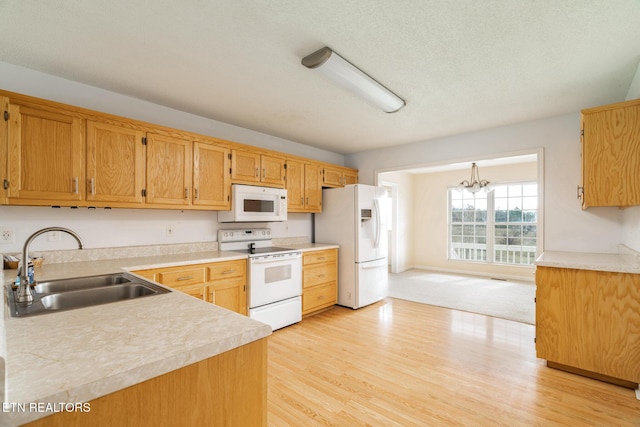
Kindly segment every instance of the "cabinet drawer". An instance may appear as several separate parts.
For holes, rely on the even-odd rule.
[[[334,263],[331,264],[318,264],[317,266],[305,267],[303,271],[303,288],[306,288],[337,280],[337,265]]]
[[[329,284],[303,291],[302,304],[302,313],[306,314],[313,311],[333,305],[337,302],[337,286],[335,282]]]
[[[307,252],[303,254],[303,265],[307,265],[320,263],[331,262],[336,262],[337,256],[337,249],[330,249],[326,250]]]
[[[242,259],[243,260],[221,262],[212,264],[208,267],[208,271],[209,281],[224,280],[224,279],[240,277],[244,276],[246,273],[246,260]]]
[[[157,281],[167,286],[173,287],[196,284],[201,284],[205,282],[205,271],[204,267],[199,267],[197,268],[188,268],[156,273]]]

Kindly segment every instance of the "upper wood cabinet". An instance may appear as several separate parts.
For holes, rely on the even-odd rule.
[[[131,204],[141,204],[144,200],[142,194],[145,184],[145,161],[146,151],[143,139],[145,135],[143,131],[122,126],[89,120],[87,124],[87,176],[86,183],[87,187],[86,200],[96,202],[117,202]]]
[[[285,184],[285,158],[248,151],[232,149],[231,152],[232,159],[231,166],[231,179],[233,183],[254,184],[259,184],[268,186],[284,188]]]
[[[323,174],[323,187],[342,187],[349,184],[356,184],[358,180],[358,172],[352,169],[335,167],[324,167]]]
[[[83,119],[42,106],[10,102],[7,109],[8,123],[7,130],[8,134],[7,185],[9,203],[20,201],[24,204],[37,204],[41,202],[52,204],[63,202],[75,202],[83,200],[84,188],[84,146],[85,131]]]
[[[288,212],[321,212],[322,204],[322,166],[315,163],[307,163],[299,160],[287,159],[286,166],[286,187],[288,195]]]
[[[191,201],[192,163],[192,141],[157,134],[149,133],[147,137],[147,180],[146,199],[147,203],[176,205],[189,205]]]
[[[227,148],[195,141],[193,151],[194,160],[193,165],[193,186],[194,190],[193,199],[193,204],[199,206],[204,206],[219,209],[229,209],[230,205],[230,162],[229,158],[230,150]]]
[[[640,205],[640,99],[584,110],[582,112],[582,208],[600,206],[627,206]]]

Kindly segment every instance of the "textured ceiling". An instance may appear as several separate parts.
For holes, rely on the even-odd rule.
[[[640,61],[640,0],[573,0],[503,1],[351,0],[181,0],[68,0],[64,1],[0,0],[0,60],[228,123],[344,154],[563,114],[624,99]],[[394,114],[386,114],[299,64],[302,57],[326,45],[404,98],[408,106]]]

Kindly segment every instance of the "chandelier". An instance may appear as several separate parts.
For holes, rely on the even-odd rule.
[[[486,180],[480,180],[479,176],[478,167],[474,161],[471,168],[471,177],[470,181],[466,180],[460,182],[459,186],[465,189],[474,194],[481,190],[485,192],[489,190],[487,187],[491,183]]]

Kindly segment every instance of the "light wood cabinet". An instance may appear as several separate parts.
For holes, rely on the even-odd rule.
[[[193,154],[194,158],[193,171],[193,186],[194,190],[193,199],[193,204],[199,206],[204,206],[219,209],[230,209],[230,162],[229,158],[230,150],[227,148],[195,141]]]
[[[622,380],[636,384],[640,383],[640,275],[634,274],[547,267],[538,266],[536,272],[536,345],[537,357],[548,360],[551,366],[563,368],[608,381]]]
[[[206,359],[90,401],[90,411],[85,412],[79,411],[59,412],[24,425],[29,427],[120,426],[153,427],[158,426],[267,426],[267,338],[258,340]]]
[[[229,261],[212,264],[208,266],[209,297],[209,301],[215,304],[247,316],[246,273],[247,267],[246,260]]]
[[[245,258],[239,260],[223,261],[212,263],[199,264],[133,271],[134,273],[200,299],[247,316],[247,296],[246,292],[247,278],[246,274],[247,267]]]
[[[303,162],[299,160],[287,159],[286,168],[286,178],[288,198],[288,212],[321,212],[322,206],[322,168],[319,164]]]
[[[302,274],[303,278],[302,303],[302,314],[307,315],[331,307],[337,303],[338,270],[337,255],[337,249],[329,249],[325,250],[303,252],[303,263]]]
[[[275,187],[284,188],[285,184],[285,159],[281,157],[257,153],[248,151],[231,149],[231,180],[236,183],[251,184],[258,184]]]
[[[584,110],[582,112],[582,208],[600,206],[627,206],[640,205],[640,99]]]
[[[8,136],[8,169],[6,183],[8,187],[8,203],[19,202],[26,204],[60,204],[72,205],[83,200],[84,188],[84,163],[85,131],[83,119],[35,104],[21,104],[11,101],[8,106],[7,114],[8,122],[7,128]]]
[[[192,178],[192,141],[158,134],[151,133],[147,134],[146,203],[156,204],[179,205],[189,205],[191,201],[190,197]]]
[[[323,172],[323,187],[343,187],[349,184],[356,184],[358,180],[358,172],[352,169],[335,167],[331,167],[325,166]]]
[[[103,202],[114,202],[130,204],[140,204],[144,202],[142,194],[145,184],[145,166],[146,148],[144,144],[144,132],[140,130],[118,125],[89,120],[87,124],[87,177],[86,184],[87,188],[86,201]]]

